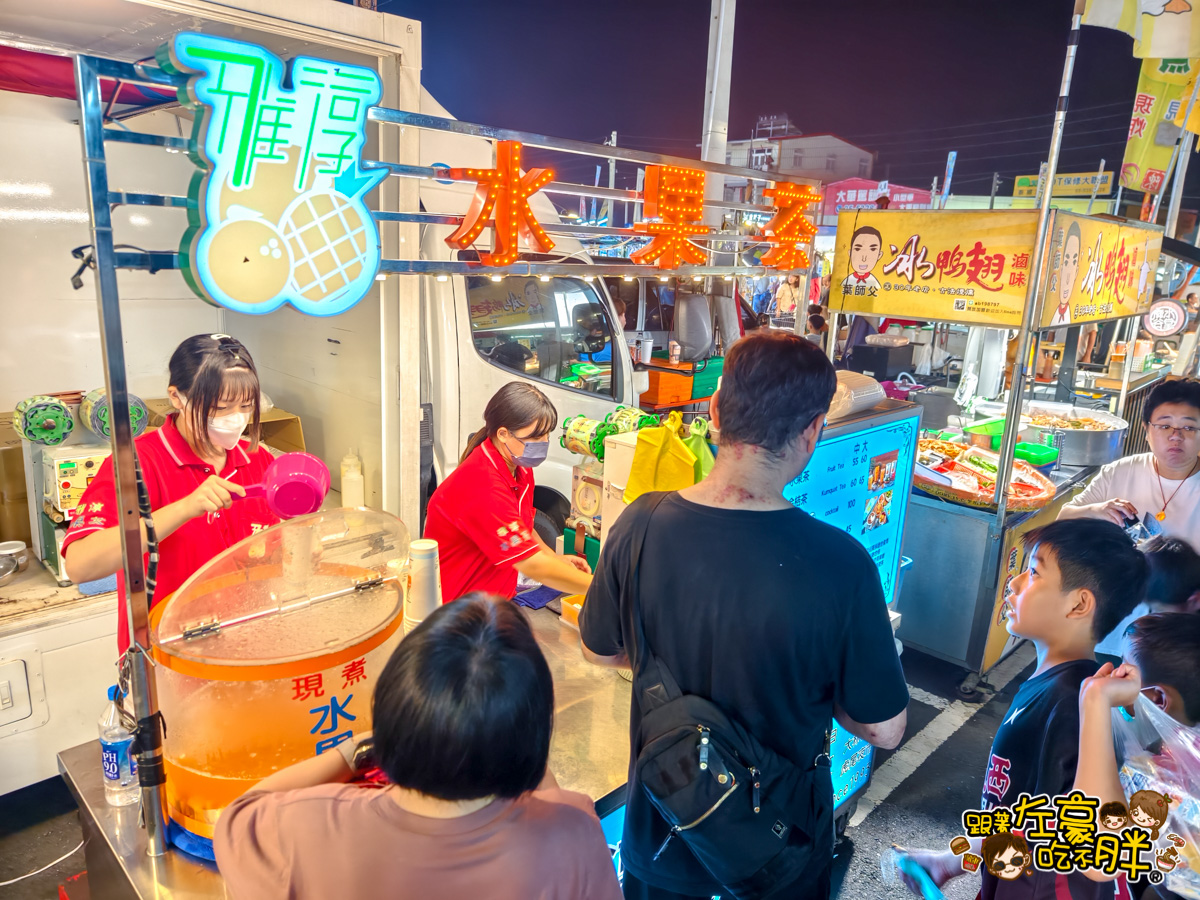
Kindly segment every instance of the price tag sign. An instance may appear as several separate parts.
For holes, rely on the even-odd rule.
[[[1187,322],[1187,311],[1183,304],[1173,299],[1160,299],[1152,304],[1149,310],[1143,317],[1143,325],[1150,334],[1156,337],[1167,337],[1177,334],[1183,330]]]

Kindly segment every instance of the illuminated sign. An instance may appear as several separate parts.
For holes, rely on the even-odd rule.
[[[494,215],[494,251],[479,254],[481,261],[488,266],[506,266],[516,261],[519,253],[518,238],[522,236],[544,254],[555,246],[533,214],[529,204],[529,198],[554,179],[552,170],[537,168],[524,173],[520,169],[522,145],[514,141],[499,141],[496,145],[497,168],[493,169],[449,169],[450,179],[477,181],[477,189],[468,212],[460,226],[445,240],[450,246],[465,249],[473,244]]]
[[[1151,305],[1162,240],[1162,229],[1138,223],[1120,222],[1067,214],[1056,210],[1052,233],[1050,272],[1040,323],[1043,329],[1146,313]]]
[[[821,195],[809,186],[777,181],[774,186],[764,190],[764,195],[772,200],[777,213],[762,228],[764,240],[773,245],[769,252],[762,258],[762,264],[784,270],[809,268],[809,259],[807,253],[799,249],[797,243],[809,243],[817,233],[817,229],[802,213],[809,204],[821,202]]]
[[[1094,188],[1099,196],[1111,194],[1113,173],[1107,171],[1103,173],[1057,173],[1054,179],[1053,196],[1090,196]],[[1024,175],[1015,177],[1013,193],[1013,197],[1035,197],[1037,193],[1039,175]]]
[[[661,269],[676,269],[683,261],[701,265],[707,261],[706,252],[691,241],[690,237],[707,233],[709,228],[699,223],[703,215],[703,202],[705,186],[705,171],[696,169],[655,165],[647,167],[645,181],[645,220],[634,223],[633,228],[636,232],[652,235],[653,239],[649,245],[631,254],[631,260],[640,263],[656,263]]]
[[[166,71],[191,75],[179,99],[196,113],[189,155],[203,173],[192,179],[189,227],[180,246],[184,278],[202,299],[238,312],[262,315],[286,303],[309,315],[336,315],[359,303],[373,285],[381,258],[378,229],[363,199],[387,174],[386,168],[360,166],[367,110],[382,97],[380,77],[371,69],[307,57],[292,58],[287,64],[260,46],[208,35],[183,33],[159,51],[159,62]]]

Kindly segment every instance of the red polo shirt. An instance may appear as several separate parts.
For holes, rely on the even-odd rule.
[[[534,537],[534,477],[531,469],[518,466],[514,475],[489,440],[468,456],[435,491],[428,504],[424,537],[438,541],[443,602],[452,601],[471,591],[484,591],[510,598],[516,593],[517,575],[514,564],[535,554],[541,548]]]
[[[198,569],[233,544],[279,521],[262,498],[236,500],[230,508],[191,519],[159,542],[159,562],[154,600],[156,604],[178,589]],[[212,468],[198,457],[176,427],[176,416],[171,414],[161,428],[136,438],[135,444],[153,511],[187,497],[213,474]],[[77,539],[120,524],[116,503],[112,458],[105,461],[82,497],[76,514],[63,545],[64,556]],[[273,457],[262,445],[251,454],[245,439],[226,454],[225,468],[218,475],[238,485],[260,484]],[[123,653],[130,643],[126,613],[123,573],[118,573],[119,622],[118,627],[119,650]]]

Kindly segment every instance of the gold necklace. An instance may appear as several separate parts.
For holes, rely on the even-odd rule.
[[[1200,465],[1200,460],[1195,463],[1192,468],[1172,494],[1170,498],[1166,498],[1161,476],[1156,459],[1154,459],[1154,466],[1160,487],[1160,494],[1163,498],[1163,503],[1161,511],[1154,516],[1160,522],[1165,520],[1167,507],[1174,498],[1188,478],[1190,478],[1195,472],[1198,463]]]

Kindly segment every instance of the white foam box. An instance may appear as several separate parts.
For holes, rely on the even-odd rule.
[[[602,545],[607,532],[626,507],[623,496],[631,473],[637,441],[637,432],[609,436],[605,440],[605,451],[600,539]]]

